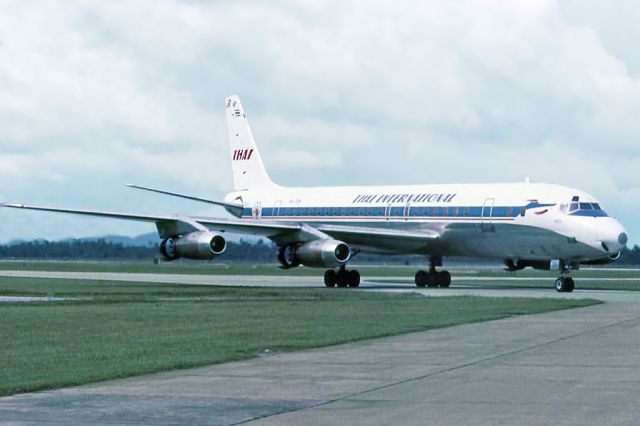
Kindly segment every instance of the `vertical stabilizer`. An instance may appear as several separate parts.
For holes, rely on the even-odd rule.
[[[230,96],[225,99],[226,120],[234,184],[234,189],[237,191],[261,188],[274,186],[267,173],[255,142],[243,108],[240,102],[239,96]]]

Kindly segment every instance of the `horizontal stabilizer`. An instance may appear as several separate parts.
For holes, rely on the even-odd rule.
[[[193,196],[158,189],[146,187],[141,186],[132,184],[126,184],[126,186],[132,188],[176,197],[187,199],[194,201],[201,202],[218,206],[225,207],[228,211],[236,216],[241,216],[243,207],[241,204],[234,204],[218,201],[211,200]]]

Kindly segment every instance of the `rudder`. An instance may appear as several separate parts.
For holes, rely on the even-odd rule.
[[[234,190],[239,191],[274,186],[265,169],[261,156],[257,147],[247,120],[246,115],[238,96],[233,95],[226,98],[225,101],[226,119],[231,162],[234,184]]]

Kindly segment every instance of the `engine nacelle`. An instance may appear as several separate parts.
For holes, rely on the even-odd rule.
[[[331,268],[347,262],[351,255],[351,251],[349,247],[346,243],[340,241],[329,239],[309,241],[297,247],[294,252],[295,262],[308,267],[324,267]]]
[[[174,260],[182,257],[194,260],[211,260],[225,252],[226,246],[226,240],[219,234],[208,232],[194,232],[182,236],[163,240],[160,245],[160,253],[168,260]]]

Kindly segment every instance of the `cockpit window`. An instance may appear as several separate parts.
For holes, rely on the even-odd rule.
[[[599,203],[572,202],[569,207],[569,214],[579,216],[604,217],[608,216],[606,212],[600,207]]]

